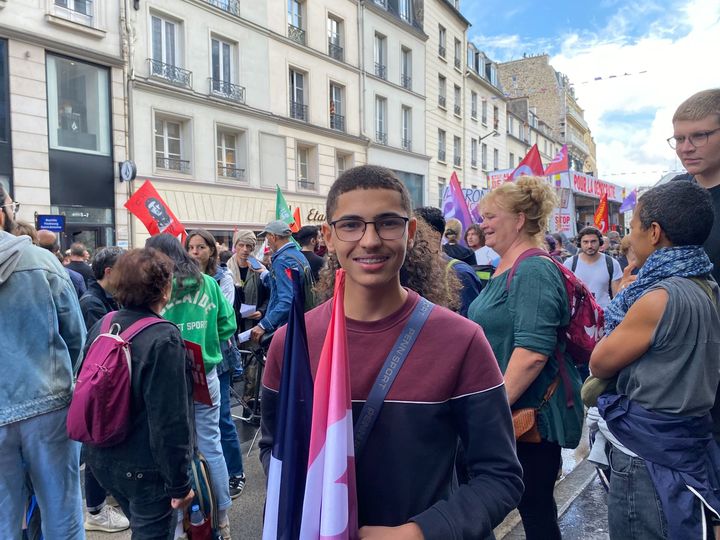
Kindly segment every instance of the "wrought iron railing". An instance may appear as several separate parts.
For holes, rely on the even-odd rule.
[[[291,24],[288,24],[288,37],[292,40],[300,44],[305,45],[306,43],[306,32],[302,29],[295,26]]]
[[[446,56],[446,47],[439,45],[438,50],[438,55],[443,58],[447,57]]]
[[[446,151],[443,149],[438,149],[438,158],[437,156],[438,161],[445,162],[446,160]]]
[[[298,178],[298,187],[302,189],[310,190],[314,190],[315,188],[315,182],[304,178],[300,178],[299,180]]]
[[[376,62],[375,63],[375,75],[383,79],[387,79],[386,70],[386,66],[383,64]]]
[[[377,131],[376,134],[376,142],[381,143],[379,144],[387,145],[387,132]]]
[[[220,163],[217,164],[218,175],[227,178],[232,178],[240,180],[245,180],[245,169],[236,167],[231,165],[223,165]]]
[[[478,114],[477,108],[472,108],[471,111],[471,118],[476,119],[477,119],[477,112]]]
[[[230,83],[225,81],[209,78],[209,83],[210,93],[240,103],[245,103],[245,87]]]
[[[296,101],[290,100],[289,106],[290,110],[290,117],[296,119],[306,121],[308,120],[308,106]]]
[[[457,155],[455,155],[453,160],[455,168],[456,167],[460,167],[461,165],[461,156]]]
[[[328,55],[333,58],[339,61],[344,61],[344,51],[343,47],[339,43],[339,39],[330,37],[328,40]]]
[[[190,172],[190,161],[181,159],[180,158],[160,156],[156,156],[156,167],[158,168],[177,171],[186,174]]]
[[[346,116],[334,113],[330,113],[330,128],[341,131],[345,131],[345,117]]]
[[[472,160],[471,158],[471,166],[473,167],[477,167],[477,158],[473,158]]]
[[[401,143],[403,149],[407,151],[411,151],[412,149],[412,140],[409,138],[402,138]]]
[[[456,57],[455,56],[454,61],[455,68],[460,69],[461,67],[461,62],[460,58]]]
[[[454,113],[455,115],[460,116],[461,114],[461,106],[459,105],[454,105]]]
[[[441,107],[445,108],[446,106],[446,97],[441,95],[439,95],[438,98],[438,105]]]
[[[207,3],[236,16],[240,16],[240,11],[239,4],[238,0],[205,0]]]
[[[157,77],[164,79],[173,84],[180,86],[192,87],[192,72],[173,65],[168,64],[149,58],[150,70],[151,75]]]
[[[401,84],[404,88],[409,89],[411,89],[412,83],[412,77],[408,75],[403,74],[402,76],[401,74]]]

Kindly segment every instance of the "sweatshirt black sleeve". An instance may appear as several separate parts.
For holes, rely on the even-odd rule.
[[[486,538],[511,510],[518,506],[523,490],[522,470],[516,455],[514,432],[504,385],[492,389],[451,400],[452,413],[463,445],[470,477],[469,483],[460,486],[447,500],[441,501],[411,519],[420,526],[426,540],[456,540]]]
[[[191,457],[191,434],[189,389],[186,374],[186,351],[178,330],[176,334],[161,338],[151,348],[142,381],[144,401],[146,406],[150,437],[150,448],[166,486],[168,495],[173,498],[183,498],[190,489],[189,469]]]

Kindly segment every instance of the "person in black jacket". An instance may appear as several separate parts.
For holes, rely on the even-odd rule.
[[[122,442],[110,447],[87,446],[86,458],[101,485],[113,495],[130,521],[133,539],[169,539],[176,523],[175,509],[186,507],[195,496],[190,483],[189,470],[192,454],[191,435],[192,385],[187,367],[185,347],[178,327],[169,322],[151,326],[135,336],[131,344],[131,395],[129,436]],[[124,306],[112,319],[124,330],[137,321],[147,317],[158,317],[171,295],[173,262],[166,256],[151,248],[131,250],[119,258],[114,267],[112,286],[117,301]],[[99,321],[89,332],[85,353],[100,331]]]

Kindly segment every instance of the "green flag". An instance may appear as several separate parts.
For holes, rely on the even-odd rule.
[[[290,211],[289,205],[287,203],[278,185],[276,185],[276,219],[284,222],[290,225],[294,225],[295,221]]]

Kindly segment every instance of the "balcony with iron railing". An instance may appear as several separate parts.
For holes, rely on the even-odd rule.
[[[191,87],[192,85],[192,72],[173,65],[167,64],[151,58],[148,58],[148,62],[150,66],[150,72],[151,76],[163,79],[170,83],[178,86]]]
[[[245,169],[241,168],[237,168],[235,165],[229,164],[224,165],[218,162],[217,169],[218,175],[225,178],[230,178],[240,180],[245,180]]]
[[[345,132],[345,116],[340,114],[334,113],[330,113],[330,128],[336,130]]]
[[[439,45],[438,50],[438,54],[441,58],[445,58],[446,56],[446,47],[442,45]]]
[[[308,106],[296,101],[290,100],[289,104],[290,116],[292,118],[304,121],[308,121]]]
[[[375,75],[380,78],[383,79],[387,79],[387,70],[386,65],[377,62],[376,61],[374,65],[375,69]]]
[[[438,105],[443,108],[447,107],[446,106],[446,97],[442,95],[439,95],[438,98]]]
[[[456,116],[460,116],[461,114],[461,106],[456,104],[455,106],[454,104],[454,113]]]
[[[388,0],[373,0],[373,4],[383,9],[396,18],[404,23],[409,25],[419,30],[423,30],[422,25],[422,21],[415,18],[412,9],[406,6],[402,6],[397,2],[388,2]]]
[[[382,131],[376,131],[376,142],[380,144],[386,145],[388,144],[387,139],[387,133]]]
[[[297,184],[298,184],[298,188],[306,190],[315,190],[315,182],[306,178],[299,178]]]
[[[477,120],[478,116],[478,113],[477,108],[471,108],[471,118],[475,120]]]
[[[288,38],[302,45],[306,44],[306,31],[289,23],[288,26]]]
[[[454,65],[456,69],[461,69],[461,60],[459,57],[455,57],[454,60]]]
[[[401,83],[402,87],[403,87],[410,90],[412,86],[412,77],[408,75],[404,74],[401,74]]]
[[[586,156],[589,155],[589,148],[582,137],[579,136],[572,132],[570,132],[569,137],[567,137],[565,142],[573,146]]]
[[[443,149],[438,149],[438,154],[437,158],[439,162],[445,162],[446,160],[446,151]]]
[[[245,103],[245,88],[225,81],[209,78],[209,90],[211,94],[239,103]]]
[[[401,140],[401,145],[404,150],[408,151],[412,151],[412,139],[403,137]]]
[[[454,155],[453,162],[454,166],[456,167],[460,167],[461,165],[461,156],[457,155]]]
[[[330,37],[328,40],[328,55],[333,58],[339,61],[344,61],[344,50],[340,43],[339,38],[335,37],[336,38]]]
[[[471,167],[476,168],[477,168],[477,163],[478,165],[477,158],[472,158],[471,161]]]
[[[186,174],[190,173],[190,160],[184,160],[179,158],[162,156],[156,156],[155,163],[157,168],[176,171]]]
[[[204,0],[209,4],[235,16],[240,16],[239,0]]]

